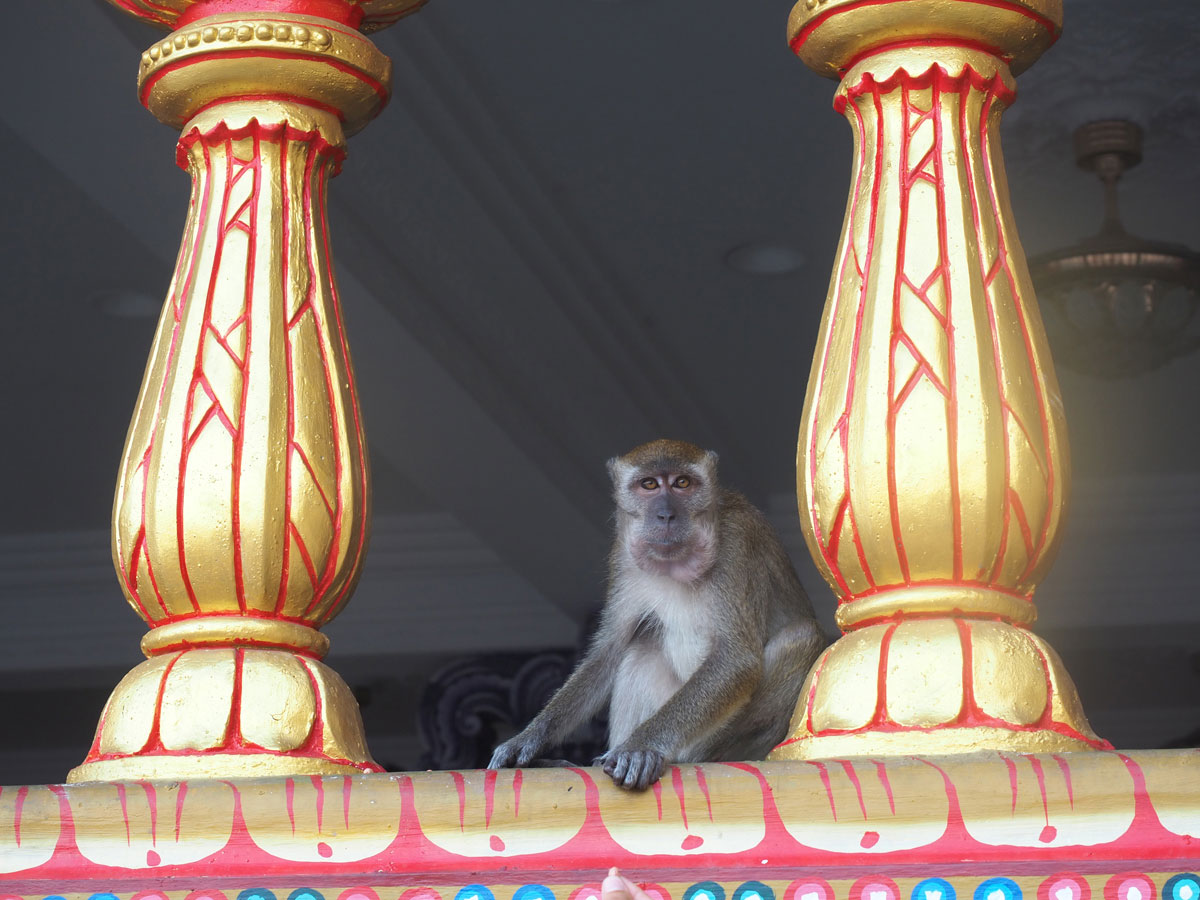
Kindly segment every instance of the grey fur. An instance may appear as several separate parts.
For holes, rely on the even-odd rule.
[[[525,730],[496,749],[489,767],[525,766],[610,702],[610,749],[596,761],[621,787],[642,790],[658,779],[667,763],[762,758],[783,739],[805,676],[825,643],[806,595],[783,548],[765,517],[743,495],[719,485],[716,454],[684,442],[657,440],[609,461],[616,505],[616,536],[610,557],[609,593],[593,643],[572,675]],[[642,488],[642,479],[654,479],[656,488]],[[681,476],[690,480],[686,488],[676,487]]]

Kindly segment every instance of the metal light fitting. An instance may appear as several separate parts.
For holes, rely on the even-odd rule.
[[[1032,275],[1054,347],[1056,361],[1080,372],[1107,377],[1125,377],[1151,371],[1200,347],[1200,334],[1189,328],[1200,305],[1200,254],[1180,244],[1149,240],[1128,233],[1120,220],[1117,199],[1117,183],[1125,171],[1141,162],[1143,133],[1137,124],[1119,119],[1087,123],[1075,131],[1074,142],[1077,165],[1098,175],[1105,191],[1105,217],[1098,233],[1076,244],[1031,259]]]

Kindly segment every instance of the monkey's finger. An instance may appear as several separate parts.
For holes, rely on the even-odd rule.
[[[614,764],[610,771],[606,765],[606,770],[613,780],[619,786],[623,786],[623,782],[629,769],[631,763],[630,754],[627,752],[621,752],[613,754]]]
[[[502,745],[496,748],[488,764],[488,769],[498,769],[510,766],[512,759],[511,751],[507,745]]]
[[[631,761],[629,770],[621,786],[627,789],[640,791],[644,790],[657,779],[661,773],[662,763],[662,756],[654,751],[633,751],[631,755]]]
[[[526,766],[536,758],[538,750],[537,746],[525,745],[516,752],[515,767],[522,767]]]
[[[636,764],[631,766],[631,769],[626,779],[625,787],[631,790],[640,791],[645,789],[647,785],[645,773],[647,762],[645,752],[638,752],[636,760]]]
[[[637,790],[644,790],[660,778],[664,767],[664,761],[663,756],[654,751],[646,751],[637,786]]]
[[[661,769],[661,758],[654,751],[646,751],[643,758],[636,787],[639,790],[644,790],[650,786],[657,779]]]
[[[640,784],[646,755],[644,751],[632,751],[626,755],[629,761],[626,774],[620,785],[627,789],[643,789]]]

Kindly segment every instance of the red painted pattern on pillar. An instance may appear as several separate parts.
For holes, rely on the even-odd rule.
[[[1050,542],[1054,504],[1043,501],[1057,490],[1057,474],[1048,440],[1047,399],[1039,381],[1033,410],[1020,409],[1009,397],[1009,384],[1030,380],[1035,352],[1021,305],[1011,301],[1015,277],[998,210],[1000,202],[988,144],[994,124],[994,103],[1009,104],[1014,96],[999,77],[984,78],[968,66],[956,77],[935,64],[915,75],[901,69],[879,82],[868,72],[835,103],[856,128],[857,160],[835,291],[828,318],[852,322],[849,359],[835,362],[846,375],[836,388],[831,382],[835,341],[827,342],[814,370],[817,394],[837,389],[842,411],[809,433],[804,473],[811,487],[836,449],[842,478],[841,493],[805,510],[816,539],[816,550],[843,604],[900,587],[959,585],[982,588],[1027,599],[1032,577]],[[862,445],[862,433],[853,433],[864,360],[874,349],[865,345],[868,314],[875,316],[866,273],[878,267],[882,183],[894,173],[899,182],[894,261],[887,266],[891,312],[887,343],[885,435],[887,505],[897,577],[880,581],[878,556],[864,551],[862,512],[879,499],[856,496],[853,449]],[[964,558],[962,468],[967,463],[961,448],[958,393],[961,388],[955,334],[960,327],[978,327],[990,336],[994,380],[1006,438],[996,450],[1005,469],[1004,527],[985,557]],[[897,481],[899,468],[898,419],[920,390],[941,398],[945,440],[919,448],[922,454],[944,458],[950,522],[944,550],[951,577],[932,576],[911,566],[904,495]],[[973,241],[980,255],[975,259],[953,259],[953,267],[974,266],[986,297],[957,296],[967,274],[952,267],[948,197],[960,189],[947,183],[950,161],[965,172],[975,235],[996,234],[994,256],[985,256],[988,240]],[[1027,371],[1005,370],[999,349],[1008,336],[999,332],[1000,307],[1017,321]],[[911,232],[908,218],[917,186],[933,193],[936,214],[931,231]],[[1014,476],[1014,452],[1041,474],[1034,518]],[[978,128],[984,133],[983,179],[966,163],[968,131]],[[918,273],[907,264],[909,239],[937,248],[929,268]],[[918,331],[906,319],[914,302],[926,311]],[[854,239],[862,219],[868,220],[866,247],[859,247]],[[888,118],[882,105],[899,101],[900,118]],[[1010,520],[1022,538],[1018,547],[1009,545]],[[913,153],[918,133],[924,134],[919,155]],[[966,120],[971,108],[978,108],[978,120]],[[895,147],[895,160],[886,156]]]
[[[292,232],[283,224],[282,279],[276,292],[284,306],[278,313],[256,309],[268,296],[255,280],[270,267],[256,258],[266,224],[258,219],[271,208],[264,194],[263,155],[273,155],[274,187],[283,197],[282,220],[288,222],[293,195],[302,205],[303,220],[316,228],[324,250],[325,211],[314,214],[313,203],[324,203],[323,183],[343,154],[314,133],[254,123],[233,133],[223,125],[205,134],[193,131],[181,140],[181,153],[197,160],[191,217],[199,234],[207,233],[210,214],[218,222],[204,270],[196,246],[186,246],[181,254],[182,283],[171,291],[171,328],[167,367],[183,349],[185,318],[196,316],[186,301],[193,296],[201,305],[199,324],[188,341],[192,365],[182,368],[189,380],[177,438],[170,442],[179,447],[176,516],[177,556],[174,566],[186,592],[187,606],[163,595],[156,573],[169,559],[146,548],[147,485],[159,457],[158,444],[167,439],[162,426],[154,430],[141,456],[142,522],[128,551],[122,554],[121,577],[133,604],[153,625],[185,619],[200,613],[188,550],[191,450],[201,440],[226,442],[232,463],[229,473],[228,534],[233,550],[231,576],[238,613],[308,623],[346,596],[346,568],[356,569],[364,543],[357,537],[350,566],[335,567],[344,527],[343,470],[339,442],[334,442],[333,478],[324,483],[295,432],[296,410],[301,401],[294,375],[297,353],[316,354],[326,377],[324,385],[305,384],[304,391],[320,390],[329,422],[341,416],[334,402],[337,389],[332,352],[345,353],[345,340],[339,312],[333,323],[325,322],[317,291],[336,304],[336,295],[330,297],[330,273],[307,247],[292,247]],[[247,596],[241,498],[249,383],[259,356],[265,365],[272,332],[281,333],[282,365],[288,383],[286,412],[281,434],[285,472],[279,503],[284,512],[278,524],[286,564],[264,596]],[[214,308],[216,286],[234,279],[244,284],[240,308]],[[300,607],[287,602],[289,580],[296,575],[291,560],[300,560],[307,599]],[[307,269],[306,293],[292,297],[288,280],[289,266],[298,263]],[[304,533],[315,512],[328,523],[322,536]],[[162,407],[170,383],[164,378],[157,420],[172,420]],[[303,515],[297,507],[296,483],[305,485]],[[142,599],[147,582],[154,586],[155,607]],[[350,411],[354,429],[360,429],[356,402]],[[365,494],[365,474],[356,489]],[[361,455],[361,439],[351,442]]]

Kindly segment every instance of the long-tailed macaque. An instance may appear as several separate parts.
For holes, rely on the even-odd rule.
[[[583,660],[538,716],[520,734],[496,748],[489,767],[525,766],[594,715],[609,699],[609,750],[595,761],[621,787],[642,790],[658,779],[667,763],[761,758],[783,738],[806,673],[825,643],[808,599],[779,540],[762,514],[742,495],[719,485],[716,454],[685,442],[658,439],[608,462],[616,505],[616,535],[609,562],[609,589],[597,632]]]

